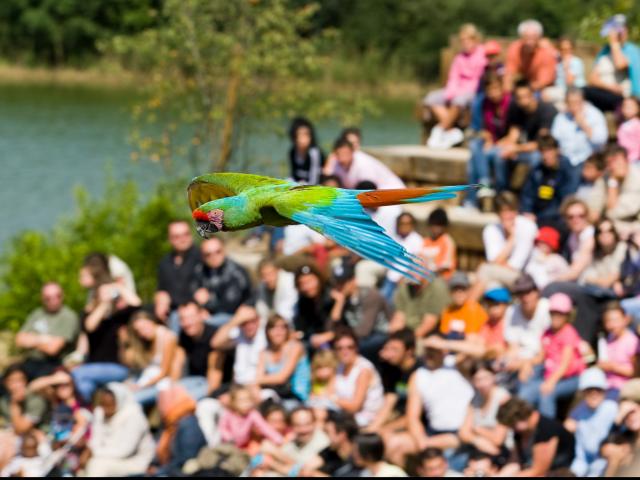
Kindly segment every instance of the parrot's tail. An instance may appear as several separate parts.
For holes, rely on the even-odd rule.
[[[455,198],[457,193],[467,190],[482,188],[484,185],[474,184],[472,185],[464,185],[429,188],[416,188],[363,191],[356,196],[363,207],[368,208],[374,208],[392,205],[416,203],[423,203],[436,200],[441,200]]]

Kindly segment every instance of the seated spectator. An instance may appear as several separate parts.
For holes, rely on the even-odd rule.
[[[488,224],[483,231],[483,241],[485,248],[487,263],[480,266],[477,274],[479,281],[475,286],[473,294],[477,299],[488,283],[498,282],[507,287],[511,287],[524,268],[531,254],[537,233],[537,227],[535,223],[518,213],[519,204],[516,196],[510,192],[503,192],[496,198],[495,207],[500,220],[498,224]]]
[[[313,409],[318,421],[322,421],[327,412],[327,409],[335,407],[331,399],[335,397],[335,382],[337,373],[338,361],[332,350],[319,350],[313,357],[311,367],[312,388],[310,397],[306,404]]]
[[[217,330],[214,326],[206,324],[205,320],[208,316],[208,312],[192,300],[178,307],[180,327],[180,334],[178,340],[178,347],[175,354],[172,376],[174,380],[179,380],[181,384],[197,402],[201,399],[215,391],[222,385],[225,380],[224,376],[225,370],[224,365],[227,355],[218,350],[214,349],[214,336]]]
[[[640,343],[636,334],[629,330],[630,319],[624,312],[618,302],[612,301],[605,306],[603,317],[603,324],[606,335],[606,348],[598,353],[598,367],[605,372],[609,391],[614,393],[614,397],[635,374],[635,369]]]
[[[441,276],[445,279],[449,279],[451,275],[457,266],[457,255],[455,242],[448,232],[449,220],[446,211],[441,208],[437,208],[430,213],[427,222],[428,235],[424,238],[420,256],[424,261],[428,269]]]
[[[577,477],[598,477],[602,476],[606,467],[606,462],[600,455],[600,446],[607,436],[617,416],[618,408],[616,401],[606,399],[607,382],[604,372],[594,367],[583,372],[580,377],[579,390],[583,395],[584,399],[573,409],[564,423],[565,428],[570,432],[575,434],[576,446],[576,453],[571,469]]]
[[[357,339],[361,353],[370,360],[376,360],[380,349],[385,342],[391,311],[379,291],[375,288],[359,287],[356,282],[355,271],[350,258],[344,257],[335,261],[332,270],[332,282],[334,287],[331,291],[331,295],[335,301],[330,316],[332,328],[328,332],[315,335],[311,338],[311,343],[314,348],[318,348],[333,341],[335,327],[339,325],[346,325],[353,329]]]
[[[133,314],[126,330],[122,332],[121,338],[123,342],[121,355],[123,362],[136,377],[135,382],[129,386],[135,391],[136,400],[143,405],[149,405],[154,403],[158,393],[157,386],[160,381],[171,376],[177,344],[177,337],[168,327],[158,323],[152,315],[144,311],[140,311]]]
[[[30,313],[16,337],[16,347],[26,350],[23,366],[30,379],[51,374],[62,362],[63,357],[73,350],[80,328],[78,316],[74,311],[64,304],[64,296],[62,288],[58,283],[50,282],[43,286],[41,292],[42,306]]]
[[[478,88],[480,79],[484,73],[487,62],[484,47],[480,42],[480,34],[475,26],[471,24],[465,24],[460,28],[459,35],[461,50],[454,58],[449,71],[446,87],[431,92],[424,98],[424,104],[435,118],[437,124],[432,130],[426,145],[432,148],[450,148],[462,142],[465,134],[455,125],[462,111],[470,106]]]
[[[15,455],[18,444],[18,437],[47,424],[48,405],[44,398],[28,391],[27,386],[28,379],[25,372],[19,364],[8,367],[4,372],[2,384],[5,392],[0,398],[0,469],[5,466]]]
[[[481,328],[487,319],[487,314],[480,304],[470,296],[470,289],[471,285],[467,275],[462,272],[455,272],[448,283],[451,297],[451,303],[441,312],[440,325],[439,330],[445,336],[454,339],[460,339],[465,337],[465,335],[478,333]]]
[[[323,276],[317,268],[311,265],[304,265],[295,271],[295,284],[298,295],[298,301],[296,307],[296,313],[293,320],[293,324],[297,332],[301,332],[303,341],[308,343],[313,335],[329,331],[331,326],[330,317],[335,301],[331,296],[330,291]]]
[[[380,361],[379,369],[384,390],[384,404],[374,421],[369,427],[369,431],[380,432],[383,436],[387,432],[391,433],[398,429],[406,429],[406,419],[405,415],[407,398],[407,391],[410,378],[415,371],[423,365],[416,357],[416,340],[415,335],[411,329],[405,328],[391,334],[380,351]]]
[[[305,403],[309,396],[311,387],[311,373],[309,361],[303,345],[300,341],[292,337],[290,327],[286,320],[277,315],[272,315],[266,324],[267,349],[259,353],[256,382],[261,388],[273,390],[281,400],[294,400]]]
[[[260,280],[257,288],[256,303],[256,307],[262,317],[267,318],[273,314],[277,314],[283,317],[287,322],[292,323],[295,311],[295,306],[297,302],[297,293],[295,289],[295,278],[293,274],[279,267],[274,260],[268,259],[263,259],[258,266],[258,276]]]
[[[467,466],[464,471],[464,477],[496,477],[498,474],[498,467],[491,455],[476,449],[471,451]]]
[[[608,43],[600,52],[597,57],[592,71],[588,79],[589,86],[585,87],[585,97],[599,109],[603,111],[616,111],[622,102],[624,97],[631,95],[640,96],[640,47],[628,41],[628,32],[626,16],[619,14],[608,19],[601,30],[601,37],[608,39]]]
[[[606,477],[614,476],[620,467],[629,465],[634,453],[637,449],[640,430],[640,379],[635,378],[626,383],[620,392],[620,400],[618,406],[618,414],[610,434],[602,445],[601,450],[602,455],[607,462],[607,469],[604,475]]]
[[[404,182],[383,163],[371,156],[361,151],[348,139],[344,135],[334,142],[333,150],[335,157],[331,171],[324,170],[326,174],[334,174],[339,178],[344,188],[351,189],[356,188],[359,182],[367,181],[375,183],[379,189],[390,189],[405,188]]]
[[[341,328],[336,330],[333,345],[339,362],[335,384],[335,397],[331,399],[338,408],[354,415],[359,427],[366,427],[373,422],[382,408],[384,401],[384,394],[381,379],[377,371],[371,362],[358,353],[358,342],[354,332],[348,328]]]
[[[191,290],[195,277],[195,269],[201,260],[199,248],[194,245],[190,225],[185,221],[172,221],[168,227],[168,240],[173,250],[163,257],[158,266],[158,277],[157,290],[154,297],[155,316],[169,325],[176,334],[179,330],[177,313],[175,313],[170,323],[169,315],[176,310],[178,306],[191,299],[193,294]]]
[[[605,173],[605,163],[603,154],[599,152],[591,155],[586,159],[582,166],[581,177],[579,185],[575,195],[576,198],[588,204],[596,183]]]
[[[640,170],[631,167],[626,150],[622,147],[616,145],[608,149],[605,153],[605,158],[607,166],[607,174],[596,182],[589,204],[594,222],[601,214],[614,221],[617,229],[623,239],[627,239],[631,233],[640,227]]]
[[[554,83],[556,75],[557,53],[549,40],[543,38],[544,31],[542,25],[536,20],[529,19],[520,23],[518,27],[518,34],[520,38],[509,46],[506,55],[505,88],[509,91],[513,90],[516,78],[520,77],[526,80],[534,91],[540,91]]]
[[[561,208],[562,214],[569,229],[569,234],[565,246],[565,256],[570,260],[570,267],[566,274],[560,277],[559,281],[576,281],[581,275],[592,260],[595,243],[595,228],[589,221],[588,217],[589,209],[583,201],[570,197],[564,203]]]
[[[213,338],[213,348],[224,351],[234,350],[235,356],[233,367],[233,383],[242,386],[253,386],[257,385],[258,366],[261,353],[268,347],[264,325],[254,307],[243,305],[236,312],[229,322],[222,326],[215,334]]]
[[[353,454],[355,463],[363,469],[360,475],[364,477],[383,478],[407,477],[406,472],[397,466],[384,461],[385,453],[385,447],[382,439],[377,433],[368,433],[366,434],[360,434],[355,437]]]
[[[35,432],[30,431],[21,436],[20,441],[20,453],[13,458],[9,464],[0,471],[0,476],[5,477],[44,477],[49,473],[46,469],[47,458],[39,453],[39,439]]]
[[[574,174],[574,169],[569,160],[559,152],[557,139],[549,135],[543,135],[538,138],[538,147],[542,158],[541,162],[529,171],[520,196],[520,206],[522,213],[540,225],[557,225],[560,221],[560,207],[565,198],[577,191],[578,181],[578,176]]]
[[[512,398],[499,408],[497,418],[499,423],[513,430],[515,435],[515,449],[517,464],[507,465],[502,473],[508,471],[507,475],[512,475],[521,477],[534,476],[545,476],[551,471],[570,467],[574,459],[575,453],[575,438],[559,421],[546,417],[521,398]]]
[[[361,476],[361,469],[355,465],[354,457],[354,441],[358,432],[358,426],[352,415],[338,411],[330,411],[324,427],[325,433],[331,443],[315,457],[309,460],[299,474],[305,477],[323,476],[342,477],[350,477]]]
[[[469,183],[490,186],[499,191],[505,190],[508,186],[507,173],[500,155],[500,150],[497,144],[500,139],[504,138],[507,132],[507,115],[511,102],[511,93],[503,88],[502,78],[494,74],[487,76],[482,94],[483,100],[476,103],[476,107],[472,112],[472,128],[478,135],[469,142],[471,156],[468,166],[468,173]],[[479,195],[495,194],[494,190],[488,193],[487,189],[478,191],[472,189],[467,192],[466,203],[474,207]]]
[[[435,447],[428,447],[420,452],[417,457],[417,473],[420,477],[431,478],[446,478],[461,477],[461,474],[450,469],[447,459],[444,454],[443,450]]]
[[[543,226],[538,232],[535,243],[535,246],[530,259],[525,268],[525,273],[530,274],[535,283],[539,288],[543,289],[551,283],[557,281],[569,271],[569,265],[565,259],[557,253],[560,247],[560,233],[552,227],[548,226]]]
[[[180,385],[174,385],[159,392],[158,401],[158,409],[164,428],[157,445],[156,456],[159,468],[153,472],[155,476],[163,476],[180,475],[184,464],[190,459],[197,457],[200,450],[206,446],[206,441],[195,414],[196,403],[190,395]]]
[[[564,36],[558,40],[558,45],[559,53],[554,85],[546,88],[542,92],[542,98],[547,102],[562,106],[564,103],[566,93],[569,88],[583,88],[586,84],[584,64],[582,60],[574,54],[575,43],[571,38]]]
[[[536,357],[538,357],[542,349],[541,339],[545,331],[549,328],[551,321],[549,310],[549,300],[541,297],[540,293],[532,277],[525,273],[514,284],[512,291],[519,301],[507,309],[505,317],[504,332],[504,338],[508,346],[507,352],[503,360],[505,370],[516,374],[521,379],[527,379],[533,372]]]
[[[420,284],[405,281],[401,282],[396,291],[394,297],[395,312],[390,323],[389,329],[392,333],[406,327],[414,330],[416,337],[420,339],[436,330],[440,314],[450,302],[449,290],[445,281],[438,276],[431,280],[423,279]]]
[[[618,295],[614,292],[614,286],[620,279],[620,275],[621,267],[625,257],[627,247],[625,243],[621,242],[612,221],[608,219],[603,219],[598,222],[595,227],[595,245],[592,262],[583,272],[579,279],[579,283],[584,284],[594,294],[614,298]]]
[[[108,264],[105,257],[90,256],[80,270],[80,284],[89,291],[88,300],[83,321],[83,334],[78,344],[78,352],[86,358],[85,363],[74,368],[71,372],[77,389],[83,401],[90,404],[94,390],[111,382],[122,382],[128,377],[128,370],[120,357],[120,331],[125,328],[131,316],[141,303],[140,298],[121,284],[113,282],[108,269]]]
[[[201,254],[204,262],[196,265],[194,288],[194,299],[209,311],[211,317],[206,321],[218,327],[224,325],[242,304],[248,304],[252,302],[252,289],[251,280],[246,269],[231,259],[227,257],[223,241],[218,236],[204,241],[201,245]]]
[[[154,456],[155,445],[149,429],[149,425],[140,406],[135,400],[132,393],[124,384],[110,383],[105,388],[99,391],[97,405],[95,409],[91,429],[91,435],[85,455],[88,459],[86,466],[86,475],[90,477],[101,476],[99,477],[139,475],[145,473]]]
[[[618,294],[625,298],[621,301],[621,305],[625,312],[631,317],[634,331],[639,332],[638,327],[640,324],[640,232],[636,232],[627,240],[627,249],[624,261],[621,267],[620,278],[620,282],[613,287]]]
[[[555,418],[557,410],[556,402],[560,399],[573,397],[578,388],[579,375],[586,368],[581,351],[581,340],[577,332],[570,322],[570,318],[573,307],[571,300],[566,294],[556,293],[549,300],[549,309],[551,317],[551,325],[542,338],[543,349],[536,362],[543,365],[543,369],[534,371],[533,375],[527,380],[521,383],[518,394],[522,398],[535,406],[539,405],[540,413],[551,418]]]
[[[411,255],[418,255],[423,248],[424,239],[416,230],[416,219],[411,213],[403,212],[397,217],[396,222],[395,234],[392,238],[399,244],[405,248]],[[392,270],[388,270],[380,292],[384,298],[388,303],[392,302],[394,293],[398,284],[403,277],[399,272]]]
[[[630,162],[634,165],[640,162],[640,100],[635,97],[628,97],[623,100],[621,110],[623,121],[618,128],[617,133],[617,140],[619,145],[626,149]]]
[[[270,474],[274,473],[286,476],[294,477],[299,476],[305,465],[315,459],[330,445],[330,441],[326,433],[317,427],[313,411],[306,407],[299,407],[290,413],[290,422],[293,432],[292,440],[279,447],[269,443],[263,444],[262,452],[271,457],[265,473]]]
[[[307,119],[303,117],[298,117],[293,120],[289,130],[289,135],[292,145],[289,153],[290,175],[294,181],[306,184],[316,185],[320,183],[322,170],[325,162],[325,155],[319,147],[316,139],[315,130],[311,122]]]
[[[465,420],[459,431],[459,439],[467,449],[471,447],[494,457],[504,454],[504,445],[507,438],[508,430],[505,426],[498,423],[497,416],[499,408],[509,400],[511,396],[508,391],[496,384],[495,372],[490,362],[484,361],[476,361],[471,368],[471,379],[475,394],[468,409]]]
[[[230,401],[229,408],[226,408],[222,414],[219,421],[219,428],[222,442],[234,444],[237,448],[246,449],[250,443],[251,435],[255,432],[262,438],[266,439],[277,445],[281,445],[285,439],[271,426],[266,421],[256,408],[256,404],[253,396],[251,390],[245,387],[233,387],[230,393]]]
[[[561,154],[569,160],[573,169],[571,177],[571,185],[577,185],[585,160],[591,155],[603,148],[608,138],[608,132],[606,120],[602,112],[592,105],[584,100],[583,91],[577,88],[568,88],[566,95],[566,111],[557,114],[551,126],[551,135],[558,141]]]

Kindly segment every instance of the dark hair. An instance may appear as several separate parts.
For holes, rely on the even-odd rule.
[[[363,180],[356,184],[355,189],[358,190],[375,190],[379,187],[373,182],[368,180]]]
[[[354,150],[353,144],[343,137],[339,137],[334,143],[333,148],[334,151],[339,149],[343,147],[347,147],[351,149],[352,150]]]
[[[429,216],[427,220],[427,226],[440,226],[445,228],[449,226],[449,221],[448,216],[446,212],[443,208],[439,207],[432,211]]]
[[[301,276],[310,274],[315,275],[319,279],[320,283],[320,289],[324,288],[326,281],[325,277],[320,270],[315,264],[311,263],[307,263],[297,268],[294,273],[295,283],[296,288],[298,288],[298,283]]]
[[[442,350],[430,347],[426,347],[424,354],[424,363],[428,370],[436,370],[440,368],[444,365],[444,361],[445,355]]]
[[[517,81],[516,81],[514,85],[514,91],[521,88],[525,88],[533,92],[533,89],[527,79],[521,79]]]
[[[278,314],[272,314],[269,318],[266,324],[265,329],[268,344],[269,348],[273,347],[271,340],[270,340],[268,332],[273,328],[280,322],[284,322],[288,332],[290,334],[291,328],[289,324],[284,317]]]
[[[181,309],[189,306],[192,305],[196,306],[199,311],[202,307],[203,308],[196,300],[192,298],[184,301],[178,305],[178,309]]]
[[[113,281],[110,273],[108,258],[104,253],[94,252],[86,256],[83,262],[83,267],[88,269],[94,279],[96,288],[102,285],[110,283]]]
[[[626,158],[628,158],[628,153],[626,149],[620,145],[616,143],[609,146],[605,149],[604,154],[605,160],[613,156],[622,155]]]
[[[584,163],[586,164],[588,163],[594,165],[597,170],[601,172],[605,170],[606,166],[604,155],[600,152],[595,152],[586,159]]]
[[[294,409],[289,413],[288,418],[288,423],[291,424],[292,422],[293,417],[297,414],[301,412],[308,412],[312,417],[315,422],[315,414],[312,408],[311,408],[307,406],[299,406]]]
[[[600,259],[604,258],[608,254],[604,250],[599,240],[599,234],[601,230],[602,225],[606,223],[610,224],[615,241],[616,246],[620,240],[620,237],[615,226],[613,221],[610,219],[605,217],[597,222],[595,226],[595,238],[594,259]]]
[[[513,193],[509,191],[503,191],[496,196],[495,203],[495,209],[496,213],[498,213],[505,209],[515,211],[519,211],[519,202],[517,196]]]
[[[416,346],[416,338],[415,334],[413,330],[407,327],[406,327],[390,334],[386,342],[395,341],[400,341],[404,346],[406,350],[415,350]]]
[[[327,175],[322,174],[320,178],[320,183],[323,185],[331,181],[336,183],[338,186],[338,188],[342,188],[343,186],[342,180],[338,176],[333,174]]]
[[[552,136],[548,134],[543,134],[538,137],[537,141],[537,145],[539,150],[558,149],[559,145],[558,141]]]
[[[640,98],[635,96],[628,96],[630,97],[626,97],[625,100],[630,100],[634,102],[639,109],[640,109]]]
[[[106,395],[111,396],[115,403],[116,401],[117,403],[116,394],[106,386],[102,387],[98,388],[93,395],[92,402],[90,402],[94,405],[96,405],[102,397]]]
[[[317,145],[315,131],[313,124],[305,117],[297,117],[293,119],[289,129],[289,135],[291,142],[295,144],[297,132],[299,128],[305,128],[309,129],[311,137],[310,147]]]
[[[496,84],[500,85],[502,88],[503,82],[503,76],[498,73],[497,71],[493,70],[489,70],[487,75],[484,80],[484,88],[485,92],[486,90],[489,85]]]
[[[338,325],[334,330],[334,338],[332,344],[335,345],[339,341],[344,338],[348,338],[352,339],[357,347],[358,345],[358,340],[356,335],[354,331],[351,327],[344,325]]]
[[[378,462],[382,460],[385,452],[384,443],[380,435],[373,433],[368,433],[364,434],[359,434],[354,438],[355,447],[361,458],[368,462]]]
[[[257,270],[258,274],[264,268],[268,266],[273,266],[273,267],[278,269],[279,267],[276,260],[272,257],[263,257],[258,264]]]
[[[275,412],[279,412],[283,413],[286,420],[287,416],[286,409],[280,404],[270,399],[263,402],[258,408],[261,414],[265,418],[271,414]]]
[[[355,135],[361,140],[362,140],[362,136],[360,128],[352,126],[344,128],[341,132],[340,137],[345,138],[349,135]]]
[[[335,426],[336,432],[341,433],[345,433],[349,441],[353,441],[359,431],[359,427],[353,415],[341,410],[329,410],[327,420],[326,418],[326,423],[333,423]]]
[[[473,376],[480,371],[485,370],[495,374],[496,372],[492,361],[483,359],[477,360],[472,363],[469,370],[470,375]]]
[[[425,462],[433,459],[440,458],[445,458],[443,450],[435,447],[429,447],[420,452],[417,456],[417,460],[419,465],[421,465]]]
[[[398,228],[402,220],[406,218],[409,218],[412,223],[412,224],[415,229],[416,223],[416,219],[414,215],[408,212],[402,212],[396,219],[396,228]]]
[[[497,466],[493,457],[489,454],[480,450],[475,447],[471,447],[469,451],[469,455],[468,460],[471,461],[478,461],[482,460],[489,459],[493,465]]]
[[[2,378],[3,382],[7,380],[9,376],[10,376],[16,373],[20,373],[24,376],[27,381],[28,377],[26,371],[21,363],[15,363],[7,367],[2,376]]]
[[[604,306],[602,313],[603,316],[607,313],[611,311],[618,311],[626,315],[626,313],[621,304],[618,300],[614,300],[607,302]]]
[[[497,415],[497,422],[512,429],[517,422],[528,420],[535,410],[529,403],[522,399],[517,397],[512,397],[499,408]]]

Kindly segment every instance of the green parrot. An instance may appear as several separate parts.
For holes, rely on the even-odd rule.
[[[303,224],[363,257],[367,258],[396,271],[413,280],[419,277],[429,278],[431,274],[423,265],[419,258],[410,254],[399,244],[385,233],[384,229],[373,221],[365,209],[391,205],[417,203],[454,198],[458,192],[479,187],[475,185],[465,185],[434,188],[418,188],[387,190],[354,190],[322,186],[303,185],[290,181],[243,173],[211,173],[194,178],[188,188],[188,199],[198,233],[207,239],[217,232],[237,231],[264,224],[279,227],[296,224]]]

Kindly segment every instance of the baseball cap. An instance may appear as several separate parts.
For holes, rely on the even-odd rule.
[[[572,310],[573,306],[573,302],[569,296],[563,293],[556,293],[550,297],[549,302],[549,311],[559,313],[565,314],[569,314]]]
[[[616,14],[608,19],[604,24],[600,32],[601,37],[606,37],[613,31],[619,32],[626,28],[627,22],[626,16],[623,14]]]
[[[579,390],[594,389],[608,390],[608,385],[605,373],[601,369],[596,367],[593,367],[586,370],[580,375],[579,380]]]
[[[523,274],[516,280],[511,290],[514,295],[516,295],[530,292],[537,289],[537,285],[530,274]]]
[[[499,42],[495,40],[488,40],[488,41],[484,43],[484,48],[486,57],[487,56],[494,55],[498,55],[502,52],[502,48]]]
[[[452,276],[448,283],[450,289],[461,288],[469,288],[471,284],[468,277],[464,272],[456,271]]]
[[[483,299],[498,303],[511,303],[511,295],[508,289],[504,287],[493,287],[488,289],[484,292]]]
[[[550,247],[554,252],[558,251],[560,244],[560,236],[559,232],[555,229],[548,226],[541,227],[536,238],[536,242],[544,243]]]
[[[332,263],[331,268],[331,276],[333,281],[337,283],[342,283],[350,280],[355,277],[355,268],[352,262],[346,257],[342,257]]]
[[[620,400],[629,400],[635,402],[640,403],[640,378],[630,379],[621,389],[620,392]]]

